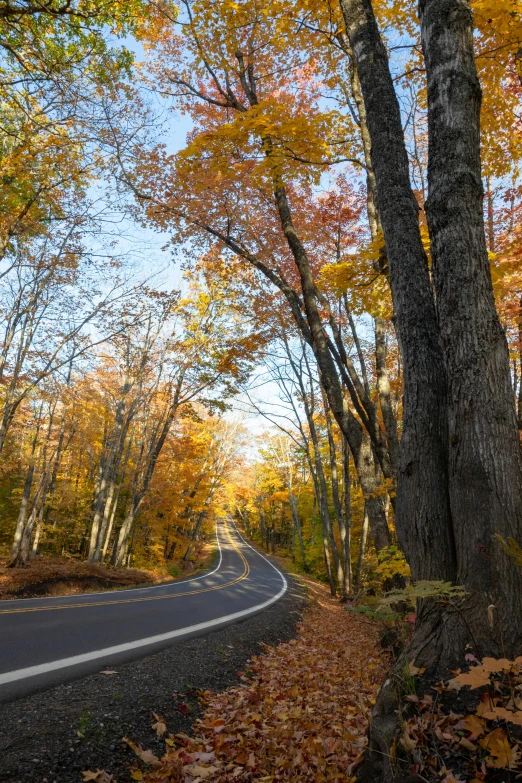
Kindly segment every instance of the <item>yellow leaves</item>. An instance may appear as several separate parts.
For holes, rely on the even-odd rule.
[[[488,754],[486,761],[487,766],[493,768],[511,768],[520,755],[515,749],[510,746],[506,733],[502,728],[497,728],[484,737],[479,743]]]
[[[519,543],[510,537],[509,537],[506,543],[498,534],[494,536],[499,543],[500,543],[504,551],[509,557],[513,559],[515,565],[522,567],[522,548]]]
[[[467,715],[463,722],[463,728],[470,733],[468,740],[473,741],[477,740],[484,733],[485,723],[486,722],[476,715]]]
[[[403,552],[396,545],[392,545],[381,550],[378,554],[378,558],[379,564],[376,572],[380,579],[384,581],[392,578],[396,575],[407,577],[411,576],[411,572],[406,560]]]
[[[294,106],[292,96],[280,96],[267,98],[241,112],[237,112],[225,121],[218,118],[194,136],[191,142],[177,157],[177,169],[180,176],[198,175],[191,183],[197,189],[207,189],[213,180],[215,186],[247,175],[251,184],[271,183],[275,176],[287,179],[318,182],[322,169],[310,167],[310,162],[315,162],[320,166],[343,153],[338,147],[338,140],[349,136],[346,118],[334,111],[322,112],[309,107],[305,112]],[[204,172],[198,168],[204,163],[205,177],[198,176]],[[335,150],[330,143],[336,144]]]

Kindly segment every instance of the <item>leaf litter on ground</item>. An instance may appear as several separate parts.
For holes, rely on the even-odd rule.
[[[200,694],[205,714],[193,726],[193,736],[169,734],[163,720],[155,713],[153,728],[165,739],[166,751],[161,759],[128,740],[124,740],[135,752],[140,762],[131,769],[131,779],[151,783],[201,783],[208,780],[217,783],[249,781],[299,781],[303,783],[349,782],[366,744],[366,733],[377,692],[386,673],[388,661],[380,648],[378,627],[366,618],[345,612],[337,600],[331,598],[323,585],[304,580],[310,596],[310,603],[299,626],[297,638],[273,648],[267,646],[263,654],[250,660],[248,673],[241,675],[242,683],[220,693],[204,692]]]

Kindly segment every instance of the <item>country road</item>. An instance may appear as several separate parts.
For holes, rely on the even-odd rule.
[[[179,640],[201,635],[247,617],[266,608],[283,596],[287,588],[286,580],[280,571],[246,542],[229,521],[220,523],[216,532],[219,555],[217,566],[208,573],[181,582],[122,591],[78,595],[63,597],[0,601],[0,701],[10,700],[132,659],[139,658]]]

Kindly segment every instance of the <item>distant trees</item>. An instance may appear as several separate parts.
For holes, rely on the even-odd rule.
[[[21,565],[36,551],[69,551],[85,556],[93,563],[109,561],[118,566],[129,564],[139,535],[139,518],[149,496],[161,459],[170,459],[170,444],[177,431],[193,430],[196,441],[186,440],[186,452],[178,455],[179,467],[190,462],[192,448],[198,449],[198,431],[213,426],[236,384],[244,381],[256,353],[245,354],[240,338],[248,339],[251,326],[230,320],[231,308],[237,314],[237,307],[222,294],[214,296],[204,280],[193,273],[187,295],[138,288],[135,300],[113,305],[107,316],[114,331],[87,354],[70,345],[68,362],[26,391],[25,380],[31,373],[26,369],[14,424],[6,435],[6,473],[16,480],[18,459],[26,467],[11,552],[11,565]],[[208,463],[203,470],[197,460],[180,482],[178,504],[160,516],[196,542],[220,487],[226,467],[241,441],[236,427],[221,444],[214,458],[211,444]],[[13,522],[3,519],[2,530],[4,537]],[[177,482],[174,473],[168,482]],[[13,384],[8,380],[6,394]]]

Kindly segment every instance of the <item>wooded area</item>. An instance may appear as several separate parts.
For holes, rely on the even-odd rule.
[[[0,551],[11,568],[23,568],[30,558],[56,556],[178,573],[202,539],[212,540],[215,520],[231,514],[249,536],[329,584],[331,594],[373,613],[382,594],[398,615],[417,610],[414,630],[378,697],[359,780],[395,780],[401,720],[405,665],[414,664],[422,692],[476,659],[516,659],[522,646],[522,483],[520,433],[522,429],[522,187],[519,170],[522,147],[522,6],[519,0],[222,0],[132,0],[123,4],[101,0],[15,0],[0,4],[1,96],[0,265]],[[160,236],[179,274],[153,266],[148,236]],[[147,237],[140,252],[131,232]]]

